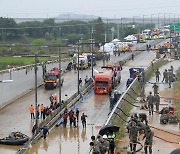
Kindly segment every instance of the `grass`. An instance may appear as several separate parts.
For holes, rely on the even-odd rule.
[[[178,79],[177,80],[174,84],[173,86],[175,94],[176,95],[180,95],[180,69],[179,67],[177,74]],[[172,103],[176,106],[175,111],[176,109],[176,114],[179,120],[180,118],[180,98],[175,98],[174,102]]]
[[[31,57],[0,57],[0,70],[7,69],[8,69],[8,64],[10,68],[13,67],[28,65],[36,63],[35,62],[35,58]],[[44,62],[49,60],[53,60],[52,58],[46,57],[40,57],[42,58],[38,58],[38,62]]]

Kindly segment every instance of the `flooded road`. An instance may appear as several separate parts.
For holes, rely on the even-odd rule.
[[[43,139],[41,140],[29,150],[29,153],[61,153],[66,154],[72,153],[79,153],[84,154],[88,152],[90,137],[92,134],[96,135],[101,127],[104,123],[110,111],[109,106],[109,100],[108,96],[100,95],[96,95],[95,96],[93,92],[85,101],[80,107],[80,116],[83,112],[88,115],[87,122],[87,128],[83,130],[80,122],[79,127],[75,128],[70,128],[67,125],[67,129],[61,128],[61,126],[58,128],[53,128],[45,141]],[[29,105],[34,103],[34,92],[31,92],[19,99],[12,104],[4,108],[0,112],[0,127],[1,129],[0,138],[7,136],[10,132],[15,131],[20,131],[30,136],[31,136],[31,131],[34,121],[31,121],[28,109]],[[125,85],[127,78],[129,75],[129,68],[133,66],[142,66],[147,67],[151,60],[155,58],[155,52],[143,52],[134,59],[135,60],[129,62],[123,67],[122,76],[122,81],[120,86],[120,90],[122,93],[125,89]],[[73,82],[75,80],[77,81],[77,73],[72,71],[64,74],[65,80],[62,89],[62,99],[65,94],[68,94],[69,97],[77,91],[77,82]],[[58,93],[58,89],[51,91],[47,91],[42,87],[38,89],[38,102],[39,104],[43,103],[46,107],[50,105],[49,98],[50,94]],[[1,151],[4,154],[8,154],[15,153],[19,147],[4,146],[0,146]],[[121,54],[120,58],[112,56],[111,61],[113,63],[126,57],[131,53]],[[80,71],[80,76],[83,80],[87,74],[91,75],[91,71],[89,70]],[[99,62],[95,69],[97,69],[102,66],[102,62]]]
[[[91,135],[97,135],[100,129],[103,125],[108,117],[108,115],[110,112],[110,108],[109,97],[106,95],[95,95],[92,91],[89,95],[89,96],[79,108],[80,112],[80,116],[83,112],[84,113],[88,116],[87,119],[87,128],[85,129],[84,130],[81,123],[79,123],[77,128],[70,128],[69,121],[68,122],[67,128],[63,128],[63,126],[58,127],[60,128],[55,127],[53,128],[47,138],[47,141],[42,140],[44,139],[39,140],[36,144],[31,147],[28,153],[29,154],[35,152],[39,154],[48,153],[52,153],[69,154],[73,153],[74,154],[88,154],[89,152],[89,144]],[[153,52],[147,52],[149,53],[144,52],[137,56],[134,61],[132,61],[128,62],[126,66],[123,67],[122,73],[123,79],[122,77],[122,82],[118,89],[119,91],[123,92],[126,88],[126,84],[127,76],[129,76],[129,68],[133,65],[134,67],[138,67],[142,65],[143,62],[144,67],[147,67],[149,62],[153,59],[154,59],[155,55]],[[44,148],[44,144],[45,142],[48,148]],[[142,63],[138,62],[141,61]],[[144,56],[147,55],[149,56]]]

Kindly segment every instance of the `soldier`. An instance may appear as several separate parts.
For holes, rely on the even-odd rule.
[[[148,147],[149,147],[149,154],[152,154],[152,148],[153,136],[154,134],[148,126],[145,132],[145,134],[143,138],[143,139],[146,138],[145,141],[144,146],[145,154],[147,154],[148,152],[147,153],[148,149],[147,151]]]
[[[157,86],[155,82],[152,88],[154,89],[154,95],[158,93],[158,84]]]
[[[135,154],[136,150],[137,139],[138,133],[138,127],[137,127],[135,122],[132,122],[131,125],[130,129],[129,127],[129,132],[130,146],[131,152],[134,152]]]
[[[160,71],[157,69],[155,73],[156,78],[156,82],[159,82]]]
[[[89,154],[92,150],[92,154],[101,154],[100,151],[99,147],[94,145],[94,142],[90,142],[90,150]]]
[[[156,107],[156,111],[159,112],[160,99],[159,93],[158,93],[154,96],[154,100]]]
[[[149,110],[149,115],[151,115],[151,112],[153,116],[153,112],[154,104],[153,106],[154,100],[154,95],[153,97],[152,93],[151,91],[147,97],[148,106]]]
[[[165,83],[168,83],[168,73],[166,68],[165,71],[163,73],[163,78],[162,82],[164,82],[165,79]]]
[[[171,70],[169,70],[168,75],[169,88],[171,88],[171,84],[173,79],[173,75]]]

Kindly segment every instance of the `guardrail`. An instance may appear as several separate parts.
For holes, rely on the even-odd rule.
[[[11,68],[3,70],[0,70],[0,74],[7,73],[11,71],[16,71],[28,68],[31,68],[35,66],[35,64],[30,64],[32,65],[28,65],[20,66],[15,68]],[[47,61],[46,64],[56,63],[60,60],[54,60],[52,61]],[[60,61],[63,62],[64,62],[71,59],[72,58],[65,58]],[[44,63],[42,62],[38,63],[37,62],[37,66],[40,66]]]
[[[118,101],[115,105],[108,117],[108,118],[105,123],[104,125],[112,124],[113,122],[114,117],[117,117],[117,114],[114,113],[118,110],[119,107],[120,109],[125,101],[123,100],[127,98],[125,97],[129,97],[128,94],[128,92],[129,94],[131,90],[134,89],[135,85],[139,82],[137,76],[130,85],[122,95]],[[145,79],[148,73],[151,69],[153,67],[151,64],[150,67],[149,65],[147,69],[146,67],[145,74]],[[163,60],[164,59],[160,59],[158,60],[153,64],[155,65],[159,62]]]
[[[83,95],[87,93],[93,86],[93,81],[91,78],[90,81],[82,87],[80,89],[80,93],[79,95],[77,91],[73,96],[72,96],[69,98],[65,104],[63,104],[62,109],[58,108],[50,115],[43,121],[39,124],[39,128],[40,128],[45,125],[48,125],[49,128],[52,127],[55,122],[60,118],[63,113],[65,109],[65,107],[69,108],[69,109],[73,107],[76,103],[82,99],[81,95]],[[32,137],[29,142],[25,144],[22,148],[17,151],[16,154],[24,154],[29,148],[31,144],[35,144],[42,135],[42,131],[38,131],[40,132],[35,136]]]

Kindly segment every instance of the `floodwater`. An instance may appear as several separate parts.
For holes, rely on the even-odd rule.
[[[61,126],[58,128],[52,128],[52,129],[46,140],[42,139],[30,148],[29,153],[36,153],[40,154],[47,153],[54,153],[71,154],[69,153],[78,154],[84,154],[88,153],[90,138],[92,134],[97,135],[98,131],[102,127],[106,120],[110,111],[109,106],[109,101],[108,96],[100,95],[96,95],[95,96],[93,92],[85,101],[80,107],[80,115],[83,112],[88,115],[87,120],[87,128],[83,129],[80,122],[78,128],[70,128],[68,124],[66,129]],[[0,112],[0,124],[1,132],[0,137],[7,136],[10,132],[15,131],[20,131],[30,136],[31,134],[31,129],[34,122],[30,120],[29,112],[28,109],[29,105],[34,103],[34,93],[32,92],[19,99],[12,104],[4,108]],[[142,66],[147,67],[151,60],[155,58],[155,54],[152,52],[142,52],[142,54],[138,55],[135,59],[123,67],[122,76],[122,82],[120,88],[121,92],[125,90],[125,83],[129,74],[129,68],[133,66]],[[71,71],[64,75],[65,80],[64,84],[62,88],[62,98],[66,93],[70,97],[74,92],[75,94],[77,87],[77,83],[73,81],[77,78],[77,73]],[[43,87],[38,89],[38,102],[39,104],[43,103],[45,106],[49,105],[49,99],[50,94],[58,93],[58,89],[51,91],[46,91]],[[10,154],[15,152],[19,147],[4,146],[0,146],[2,154]],[[80,76],[83,80],[87,74],[90,76],[90,70],[80,71]],[[121,54],[121,57],[113,57],[112,62],[118,61],[125,57],[130,53],[125,54]],[[102,64],[101,61],[96,68],[98,69]]]

